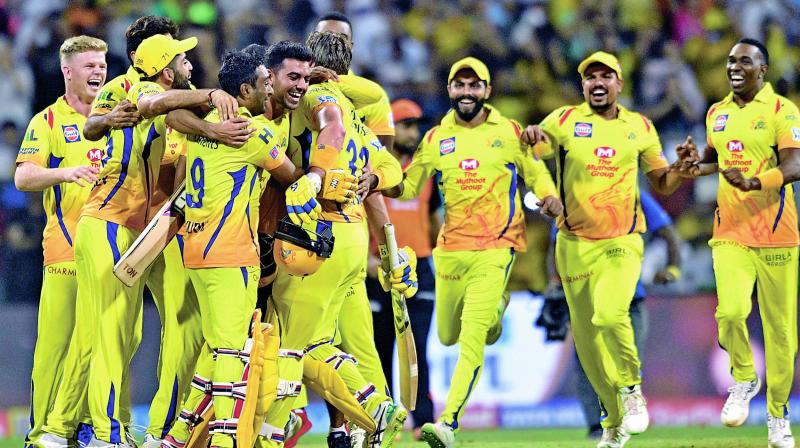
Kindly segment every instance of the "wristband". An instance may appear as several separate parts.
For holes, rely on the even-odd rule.
[[[208,94],[208,105],[210,109],[214,109],[215,107],[213,104],[212,99],[212,95],[215,91],[220,90],[215,88],[216,89],[212,89]]]
[[[679,267],[674,265],[670,265],[666,268],[666,272],[673,276],[674,279],[677,280],[681,278],[681,271]]]
[[[315,194],[319,193],[321,189],[321,178],[317,173],[313,172],[310,172],[306,174],[306,176],[309,180],[313,188],[314,188]]]
[[[336,148],[330,145],[319,144],[316,148],[312,149],[310,158],[311,162],[311,166],[314,166],[326,171],[336,167],[335,165],[340,151]]]
[[[777,167],[768,170],[759,174],[754,177],[760,180],[761,186],[761,190],[774,189],[780,189],[784,184],[784,177],[782,171]]]

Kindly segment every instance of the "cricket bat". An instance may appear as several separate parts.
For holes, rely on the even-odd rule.
[[[400,399],[402,404],[410,411],[415,410],[418,388],[418,366],[416,349],[405,299],[400,293],[392,290],[392,304],[399,362]],[[392,267],[399,266],[398,246],[396,241],[394,227],[390,222],[383,226]]]
[[[130,288],[135,284],[177,233],[184,222],[185,192],[185,179],[161,208],[151,221],[114,266],[113,271],[116,277]]]

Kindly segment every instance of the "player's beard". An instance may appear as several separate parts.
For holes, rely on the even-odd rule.
[[[177,89],[188,90],[191,86],[190,81],[188,76],[185,76],[175,71],[175,75],[173,80],[172,87],[173,89]]]
[[[456,99],[451,98],[451,106],[459,117],[466,122],[470,122],[474,118],[482,111],[485,100],[469,95],[464,95],[454,98]],[[474,105],[472,111],[466,113],[461,110],[459,106],[459,101],[466,99],[474,101]]]

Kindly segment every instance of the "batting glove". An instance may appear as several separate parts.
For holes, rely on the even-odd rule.
[[[387,272],[381,265],[378,269],[379,273],[379,281],[384,291],[394,290],[400,293],[406,298],[411,298],[416,294],[418,287],[416,268],[417,264],[417,258],[415,253],[410,247],[406,246],[398,251],[399,264],[391,269]],[[385,246],[381,245],[380,250],[382,261],[386,261],[385,265],[391,265],[389,259],[388,251]]]
[[[358,186],[358,181],[356,177],[340,169],[326,170],[325,178],[323,183],[322,198],[342,203],[348,203],[353,202],[356,198],[356,193]]]
[[[285,194],[287,213],[293,223],[297,225],[310,224],[316,220],[321,212],[321,207],[315,198],[321,187],[321,181],[319,175],[312,173],[308,173],[287,188]]]

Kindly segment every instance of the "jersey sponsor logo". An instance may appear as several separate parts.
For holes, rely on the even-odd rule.
[[[469,171],[477,169],[480,165],[479,161],[475,159],[464,159],[459,163],[459,167],[463,170],[465,171]]]
[[[320,104],[325,103],[337,103],[337,102],[336,98],[330,95],[319,95],[321,96],[317,96],[317,100]]]
[[[440,140],[440,155],[445,155],[453,153],[455,150],[455,137],[451,137],[446,139]]]
[[[594,153],[597,157],[602,158],[610,158],[614,157],[616,154],[616,150],[610,147],[597,147],[594,151]]]
[[[272,159],[275,160],[277,159],[279,155],[279,151],[277,145],[270,150],[269,154]]]
[[[791,129],[793,141],[800,142],[800,128],[796,127],[792,127]]]
[[[21,147],[19,151],[19,155],[30,155],[35,154],[39,152],[39,148],[37,147]]]
[[[81,140],[80,136],[80,132],[76,124],[69,125],[62,125],[63,134],[67,143],[72,143],[77,142]]]
[[[87,159],[91,162],[94,163],[100,163],[103,157],[103,150],[96,148],[91,148],[86,154]]]
[[[576,122],[574,126],[574,136],[577,137],[583,137],[583,138],[592,136],[592,131],[593,127],[592,123]]]
[[[720,132],[724,131],[726,126],[729,115],[725,114],[717,116],[714,123],[713,132]]]
[[[726,145],[727,149],[732,152],[740,152],[744,150],[744,146],[742,142],[738,140],[730,140]]]
[[[197,222],[187,221],[186,224],[186,232],[191,234],[192,233],[199,233],[203,231],[205,227],[205,222]]]

